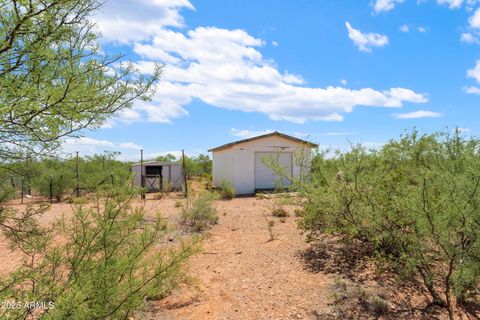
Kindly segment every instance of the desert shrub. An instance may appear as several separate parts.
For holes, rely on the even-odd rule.
[[[478,234],[480,211],[480,140],[475,138],[465,139],[458,131],[454,133],[444,132],[429,135],[407,134],[397,141],[391,141],[378,150],[367,150],[361,146],[354,146],[351,151],[339,153],[332,160],[319,156],[313,162],[311,183],[304,186],[306,200],[305,211],[300,226],[310,232],[310,238],[314,238],[319,233],[341,233],[347,239],[358,239],[370,243],[375,250],[375,257],[395,268],[403,279],[420,278],[436,304],[446,307],[453,319],[454,306],[477,296],[480,282],[480,238]]]
[[[297,217],[301,217],[304,216],[304,211],[302,209],[296,208],[294,211],[294,215]]]
[[[78,319],[127,319],[141,309],[146,299],[166,296],[183,276],[186,261],[198,248],[198,240],[188,240],[175,247],[166,247],[162,244],[167,230],[163,220],[159,217],[145,221],[143,208],[133,208],[128,204],[135,195],[126,191],[122,191],[103,195],[98,200],[98,206],[89,206],[75,205],[72,218],[61,218],[58,223],[48,227],[41,227],[36,223],[38,216],[45,211],[45,207],[30,207],[19,217],[18,213],[11,214],[14,218],[9,224],[4,216],[2,230],[14,248],[25,255],[25,263],[9,276],[0,280],[0,301],[43,301],[54,304],[54,308],[38,309],[21,308],[0,310],[0,318],[16,319],[21,318]]]
[[[377,317],[387,314],[389,311],[389,307],[388,302],[376,294],[359,284],[339,278],[335,278],[334,284],[332,290],[329,295],[333,300],[333,309],[336,311],[338,316],[334,318],[350,319],[363,318],[369,314],[373,315]]]
[[[272,210],[272,215],[275,217],[285,217],[289,216],[289,215],[286,209],[281,205],[276,203],[273,207]]]
[[[387,301],[376,295],[372,297],[370,301],[370,307],[374,313],[378,316],[386,314],[389,310],[389,306],[387,302]]]
[[[63,197],[73,190],[75,187],[75,181],[72,173],[62,168],[55,169],[51,169],[47,170],[41,175],[35,179],[35,186],[40,194],[46,197],[50,197],[50,182],[52,187],[52,196],[58,201],[62,201]]]
[[[99,155],[88,156],[80,158],[80,187],[86,192],[95,192],[99,189],[109,190],[114,185],[124,185],[131,179],[130,167],[128,163],[122,162],[114,158],[120,154],[117,152],[112,152]],[[70,159],[70,166],[75,169],[74,159]]]
[[[33,192],[37,192],[46,197],[50,196],[50,178],[52,179],[53,193],[54,197],[59,201],[69,192],[73,192],[76,187],[76,158],[61,159],[46,157],[38,157],[35,159],[30,159],[27,166],[25,161],[19,161],[11,164],[15,172],[22,174],[16,178],[15,185],[19,186],[23,177],[26,189],[30,187]],[[130,167],[128,163],[115,160],[118,153],[113,152],[98,155],[83,157],[79,157],[79,174],[78,185],[82,192],[94,193],[100,190],[108,191],[113,185],[120,186],[127,184],[131,179]]]
[[[13,198],[15,194],[15,190],[14,189],[11,185],[5,184],[1,184],[0,187],[0,203],[4,202]]]
[[[174,205],[177,209],[178,208],[182,207],[182,202],[180,200],[176,200],[178,201],[175,201]]]
[[[223,181],[220,187],[220,195],[222,199],[229,200],[233,199],[235,196],[235,190],[230,182],[226,181]]]
[[[213,205],[213,201],[216,199],[216,195],[211,193],[205,192],[205,193],[195,196],[187,198],[182,206],[181,218],[182,224],[191,229],[197,232],[203,231],[208,227],[217,223],[218,219],[217,211]]]

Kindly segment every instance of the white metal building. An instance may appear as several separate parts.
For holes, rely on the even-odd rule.
[[[150,192],[154,192],[168,189],[169,191],[182,189],[183,185],[183,171],[181,165],[166,162],[156,161],[143,162],[144,187]],[[141,186],[141,163],[137,163],[131,165],[131,170],[134,175],[134,184],[137,188]]]
[[[277,132],[267,134],[230,143],[211,149],[213,162],[213,184],[220,187],[223,182],[229,182],[234,187],[237,194],[252,194],[260,190],[272,190],[278,187],[284,187],[290,185],[293,179],[304,179],[310,175],[311,149],[319,146],[310,142]]]

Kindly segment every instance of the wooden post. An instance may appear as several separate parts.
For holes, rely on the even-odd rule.
[[[79,177],[79,153],[77,150],[76,155],[76,196],[79,197],[80,197]]]
[[[52,175],[50,175],[49,188],[49,200],[51,204],[53,200],[53,184]]]
[[[11,179],[11,184],[13,191],[13,199],[16,199],[16,193],[14,180],[12,175],[10,178],[11,178],[10,181]]]
[[[24,179],[22,176],[21,185],[21,202],[23,205],[24,199]]]
[[[188,189],[187,176],[185,162],[185,156],[183,148],[182,151],[182,165],[183,169],[184,187],[185,197],[188,197]]]
[[[26,180],[27,187],[27,194],[31,196],[30,174],[30,156],[28,155],[26,160],[27,168],[27,177],[26,175],[27,181]]]
[[[144,177],[143,173],[144,169],[143,160],[143,149],[140,150],[141,154],[140,170],[141,180],[141,189],[142,187],[141,194],[141,199],[145,199],[146,198],[144,188]]]

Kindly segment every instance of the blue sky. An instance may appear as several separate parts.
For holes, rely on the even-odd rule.
[[[196,155],[218,145],[274,130],[312,140],[324,147],[345,148],[349,142],[360,142],[374,147],[415,127],[424,133],[459,126],[468,134],[478,135],[480,80],[479,48],[480,40],[480,4],[475,0],[353,0],[345,1],[327,0],[277,1],[221,0],[107,0],[105,7],[94,18],[102,35],[102,48],[108,53],[124,52],[145,74],[151,72],[153,60],[165,64],[165,72],[151,103],[135,103],[133,109],[119,114],[98,130],[84,132],[85,137],[79,140],[69,139],[64,147],[66,153],[78,150],[84,154],[100,153],[104,150],[120,150],[124,159],[137,159],[140,146],[148,157],[184,149],[191,155]]]

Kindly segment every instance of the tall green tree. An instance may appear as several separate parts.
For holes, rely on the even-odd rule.
[[[108,56],[103,53],[98,44],[99,36],[89,18],[101,6],[101,1],[95,0],[1,0],[0,8],[0,161],[4,162],[20,158],[27,154],[40,154],[57,149],[61,142],[61,138],[78,134],[79,130],[98,127],[109,117],[118,111],[130,107],[134,99],[149,99],[162,70],[159,65],[150,77],[141,76],[132,63],[125,62],[122,55]]]

